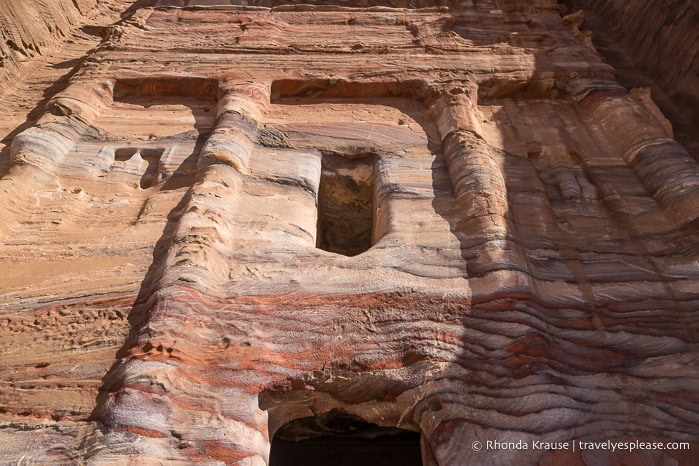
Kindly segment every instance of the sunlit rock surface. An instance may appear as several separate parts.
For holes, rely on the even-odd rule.
[[[405,1],[321,2],[161,0],[104,4],[100,12],[80,10],[61,44],[49,33],[55,45],[15,70],[2,97],[7,106],[0,163],[0,337],[0,462],[44,464],[267,464],[276,431],[284,443],[331,432],[364,439],[380,435],[419,440],[422,465],[693,464],[698,440],[699,168],[645,88],[625,89],[580,28],[583,17],[552,1]],[[555,443],[605,441],[687,442],[692,450],[623,451],[533,448],[533,441]],[[528,443],[528,450],[473,448],[475,442]]]

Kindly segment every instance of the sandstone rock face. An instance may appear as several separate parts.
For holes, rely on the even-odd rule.
[[[653,98],[672,120],[679,140],[690,150],[695,159],[699,160],[699,74],[699,30],[696,26],[699,19],[699,3],[692,0],[676,1],[622,0],[588,0],[571,2],[571,6],[581,7],[586,10],[590,25],[599,29],[595,36],[604,47],[603,51],[619,70],[621,81],[630,86],[647,86],[653,89]],[[624,61],[631,61],[631,70],[624,70]]]
[[[36,117],[7,131],[6,168],[0,181],[0,259],[0,355],[0,462],[46,464],[284,464],[299,444],[315,459],[327,444],[362,463],[380,439],[399,464],[447,465],[564,464],[692,464],[699,437],[697,314],[699,310],[699,165],[673,137],[672,127],[644,88],[626,91],[580,29],[581,15],[561,16],[562,7],[553,0],[302,2],[274,1],[162,0],[133,5],[108,28],[94,50],[75,48],[86,57],[57,88],[36,99]],[[667,448],[614,452],[576,442],[662,441]],[[47,76],[66,50],[56,49],[37,68]],[[16,104],[11,122],[29,106]],[[40,86],[27,84],[27,102]],[[497,447],[521,442],[530,448]]]
[[[32,58],[44,55],[58,44],[71,37],[76,30],[98,15],[103,14],[118,3],[118,0],[111,0],[100,2],[96,0],[59,0],[30,2],[17,0],[5,0],[0,6],[0,79],[6,82],[14,78],[22,65]]]
[[[0,99],[3,111],[0,121],[0,177],[9,169],[9,152],[13,137],[34,124],[44,111],[46,102],[65,87],[68,81],[80,68],[88,53],[102,42],[102,34],[107,34],[110,26],[121,18],[128,19],[132,11],[133,0],[58,0],[25,2],[16,0],[5,0],[0,7]]]

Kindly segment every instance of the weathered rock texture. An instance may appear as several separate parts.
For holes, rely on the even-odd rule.
[[[626,90],[595,51],[578,15],[561,17],[561,6],[552,0],[434,2],[366,1],[358,8],[296,2],[162,1],[131,8],[61,86],[37,106],[40,114],[11,135],[7,173],[0,179],[1,311],[0,462],[123,464],[268,464],[271,439],[278,430],[291,442],[303,429],[290,421],[340,414],[385,427],[420,433],[423,465],[578,464],[692,464],[699,437],[697,314],[699,307],[699,165],[672,136],[672,128],[645,89]],[[629,452],[472,449],[473,442],[632,440],[687,443],[694,449]]]
[[[35,123],[44,111],[46,102],[65,87],[70,77],[78,71],[89,53],[101,43],[103,35],[108,33],[108,27],[122,18],[128,19],[136,6],[132,0],[66,0],[34,1],[4,0],[0,7],[0,101],[3,111],[0,120],[0,177],[9,169],[9,149],[14,136]]]
[[[667,1],[632,0],[580,0],[568,2],[572,8],[584,8],[590,26],[595,29],[594,41],[600,48],[606,59],[618,69],[621,82],[628,86],[646,86],[652,89],[653,98],[672,121],[678,138],[690,151],[695,158],[699,160],[699,40],[699,3],[693,0]]]
[[[116,0],[50,0],[36,1],[4,0],[0,6],[0,80],[7,82],[17,77],[23,65],[33,58],[44,56],[58,45],[64,46],[74,40],[74,35],[77,30],[102,16],[121,10],[126,1]]]

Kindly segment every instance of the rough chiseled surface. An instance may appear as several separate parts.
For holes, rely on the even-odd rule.
[[[37,119],[10,133],[5,174],[0,180],[1,302],[0,462],[123,464],[127,462],[265,465],[273,434],[288,421],[338,410],[376,424],[420,432],[424,465],[509,464],[692,464],[692,451],[611,451],[471,450],[473,440],[519,441],[634,440],[690,442],[695,450],[699,439],[697,315],[699,308],[699,165],[673,137],[671,126],[643,88],[626,91],[595,51],[578,15],[562,17],[556,1],[361,2],[362,9],[296,2],[162,1],[133,6],[59,88],[37,105]]]

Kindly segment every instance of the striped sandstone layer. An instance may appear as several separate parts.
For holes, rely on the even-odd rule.
[[[602,439],[698,442],[697,357],[699,166],[673,137],[670,126],[644,89],[624,90],[578,27],[579,17],[561,17],[556,2],[479,1],[429,5],[373,1],[360,8],[189,0],[152,3],[118,25],[76,71],[67,87],[49,100],[41,119],[13,138],[9,171],[0,181],[2,258],[9,272],[2,284],[3,365],[1,460],[11,462],[28,455],[34,462],[267,464],[272,436],[288,421],[338,410],[378,425],[420,432],[424,465],[574,464],[692,462],[688,452],[529,451],[471,449],[474,440],[559,442]]]

